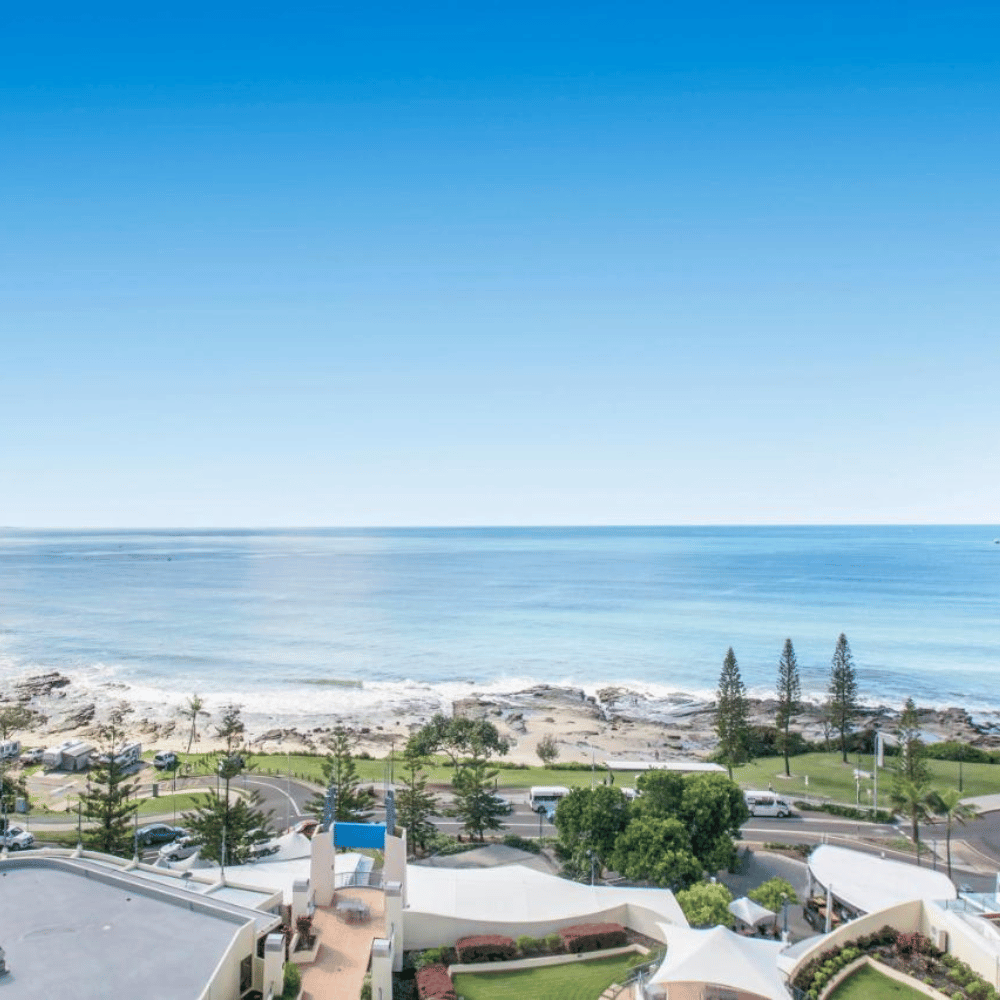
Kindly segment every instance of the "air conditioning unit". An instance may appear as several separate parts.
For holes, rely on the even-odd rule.
[[[947,952],[948,948],[948,930],[931,927],[931,938],[936,948],[942,952]]]

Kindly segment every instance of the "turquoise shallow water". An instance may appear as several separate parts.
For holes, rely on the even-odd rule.
[[[706,695],[714,689],[725,649],[732,644],[751,693],[769,693],[785,636],[795,641],[806,693],[821,693],[838,633],[848,633],[865,699],[896,706],[910,693],[922,704],[957,704],[990,711],[1000,710],[1000,531],[994,527],[644,528],[328,530],[292,531],[0,532],[0,679],[45,668],[70,672],[81,684],[121,684],[123,692],[175,698],[193,690],[239,697],[247,706],[292,711],[325,706],[362,707],[408,698],[445,700],[472,687],[509,690],[540,681],[594,687],[614,683],[658,694],[673,690]]]

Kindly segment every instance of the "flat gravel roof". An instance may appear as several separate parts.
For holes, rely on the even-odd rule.
[[[110,997],[174,1000],[199,997],[242,924],[237,918],[190,908],[183,899],[169,899],[142,891],[142,886],[124,875],[110,875],[85,866],[50,862],[0,866],[0,944],[5,950],[9,973],[0,980],[2,1000],[37,1000],[44,997],[72,997],[76,1000],[106,1000]]]

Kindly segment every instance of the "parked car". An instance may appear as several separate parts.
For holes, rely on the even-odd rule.
[[[164,823],[155,823],[140,828],[135,835],[139,846],[148,846],[154,844],[171,843],[189,834],[184,828],[172,826]]]
[[[28,849],[34,846],[34,838],[33,834],[18,827],[10,826],[5,833],[0,834],[0,846],[6,847],[11,851],[15,851]]]
[[[173,862],[189,858],[199,850],[201,845],[196,843],[190,835],[186,835],[173,842],[162,846],[158,853],[161,860]]]
[[[161,770],[171,770],[177,767],[179,762],[177,754],[170,751],[161,751],[156,753],[153,759],[153,766]]]
[[[21,764],[30,765],[42,763],[43,756],[45,752],[44,748],[35,748],[23,752],[20,757]]]
[[[274,841],[268,840],[261,840],[252,843],[249,849],[249,859],[255,860],[275,854],[280,850],[280,845]]]

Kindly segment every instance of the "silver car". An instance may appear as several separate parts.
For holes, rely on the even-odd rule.
[[[200,850],[201,845],[194,842],[191,836],[183,836],[171,843],[166,844],[160,848],[158,855],[160,859],[172,862],[188,858]]]
[[[0,846],[6,847],[11,851],[17,851],[32,848],[35,842],[33,834],[18,827],[9,827],[6,832],[0,835]]]

